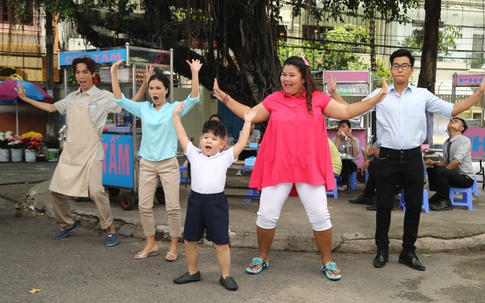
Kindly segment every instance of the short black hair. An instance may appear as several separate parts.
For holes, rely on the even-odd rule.
[[[227,134],[227,130],[225,126],[221,122],[213,120],[209,120],[204,123],[202,131],[202,134],[208,133],[212,133],[216,136],[220,136],[223,140],[225,138]]]
[[[410,65],[413,67],[414,67],[415,59],[411,53],[406,49],[401,48],[393,52],[390,57],[390,62],[391,66],[394,62],[393,62],[396,57],[408,57],[410,61]]]
[[[453,117],[452,120],[455,119],[460,120],[462,123],[464,127],[464,131],[463,129],[462,134],[468,129],[468,127],[464,119],[463,119],[459,117]]]
[[[346,124],[349,128],[352,128],[351,123],[349,120],[342,120],[338,122],[338,126],[339,128],[342,124]]]

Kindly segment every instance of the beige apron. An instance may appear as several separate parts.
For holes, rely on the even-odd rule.
[[[57,166],[48,190],[70,196],[83,197],[89,197],[88,191],[89,177],[92,165],[98,150],[101,138],[99,134],[93,125],[89,115],[88,106],[77,106],[73,104],[67,113],[67,119],[68,123],[66,141]]]

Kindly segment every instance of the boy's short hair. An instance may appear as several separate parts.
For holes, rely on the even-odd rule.
[[[208,133],[212,133],[216,136],[220,136],[223,140],[227,134],[227,130],[225,126],[221,122],[213,120],[209,120],[204,123],[202,131],[202,134]]]

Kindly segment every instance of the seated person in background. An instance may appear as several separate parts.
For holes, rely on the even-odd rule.
[[[338,122],[338,127],[337,136],[332,139],[341,154],[346,154],[350,149],[352,154],[348,155],[352,157],[357,157],[360,151],[359,139],[352,135],[352,129],[351,124],[349,120],[343,120]],[[349,179],[351,174],[356,171],[357,167],[357,159],[343,159],[342,162],[341,183],[337,185],[338,190],[346,190]]]
[[[216,121],[221,122],[221,118],[218,114],[214,114],[210,116],[209,120],[214,121]]]
[[[332,164],[333,168],[334,176],[337,177],[340,175],[342,168],[342,160],[339,153],[337,148],[333,142],[329,137],[328,139],[329,147],[331,156]]]
[[[434,161],[430,159],[426,159],[426,165],[434,165],[427,169],[428,173],[429,185],[430,190],[437,192],[429,200],[430,208],[435,211],[452,210],[452,205],[449,196],[450,187],[467,188],[473,186],[475,175],[473,169],[471,155],[471,143],[469,138],[463,135],[467,128],[466,122],[463,119],[455,117],[448,123],[447,130],[450,136],[443,144],[443,161]]]
[[[251,127],[249,141],[247,142],[253,143],[257,143],[259,144],[261,140],[261,134],[259,130],[255,129],[255,124],[253,123],[251,123]],[[239,135],[241,136],[241,135],[242,130]]]
[[[373,205],[373,199],[375,194],[376,184],[375,176],[377,163],[377,162],[372,160],[379,155],[379,143],[376,141],[370,148],[367,154],[368,158],[363,165],[361,170],[361,174],[364,175],[366,170],[368,171],[368,179],[365,185],[365,189],[364,189],[363,193],[354,199],[350,199],[349,202],[354,204],[358,204]],[[373,211],[373,208],[366,208]]]
[[[248,143],[257,143],[259,144],[261,140],[261,135],[260,131],[254,128],[256,124],[252,123],[251,122],[251,126],[250,133]],[[243,160],[252,156],[257,156],[257,151],[255,150],[243,150],[240,155],[238,159]],[[242,175],[242,171],[240,170],[239,169],[235,176],[240,176]],[[241,131],[239,135],[241,138],[242,131]]]

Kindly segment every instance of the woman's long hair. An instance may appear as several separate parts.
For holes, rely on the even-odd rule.
[[[306,96],[307,106],[309,113],[313,115],[312,106],[312,93],[315,91],[319,91],[315,84],[314,80],[311,74],[311,70],[307,60],[303,57],[293,56],[285,60],[283,66],[290,65],[296,66],[301,74],[302,78],[304,81],[303,87],[306,92]]]

